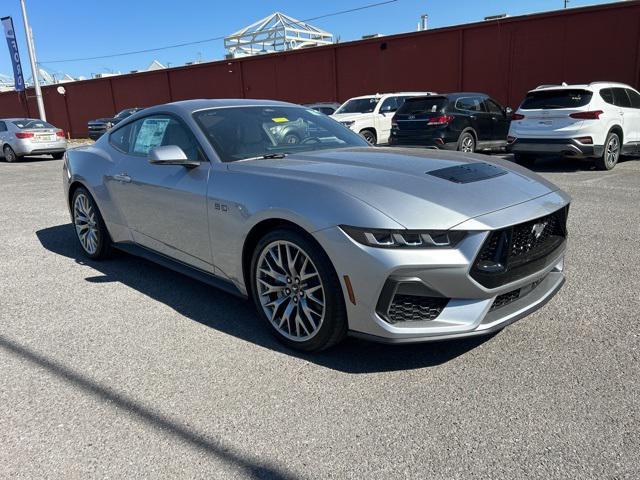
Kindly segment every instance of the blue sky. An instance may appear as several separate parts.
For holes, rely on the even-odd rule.
[[[98,60],[62,63],[47,63],[52,60],[87,57],[150,48],[227,35],[275,11],[280,11],[296,18],[303,19],[374,3],[381,0],[327,0],[320,2],[293,0],[268,1],[264,0],[219,1],[215,0],[107,0],[103,1],[53,0],[26,0],[31,24],[35,39],[38,60],[47,71],[88,76],[96,72],[125,71],[144,68],[155,58],[164,64],[179,65],[200,58],[205,61],[223,58],[224,52],[222,40],[156,52]],[[399,0],[394,3],[366,10],[318,20],[312,23],[339,36],[342,41],[357,39],[364,35],[373,33],[390,34],[415,30],[421,13],[429,13],[429,27],[433,28],[482,20],[487,15],[507,13],[511,16],[562,8],[564,0]],[[19,0],[1,0],[0,5],[0,16],[12,16],[21,42],[19,46],[24,69],[30,74]],[[0,73],[11,74],[11,64],[4,39],[0,45]],[[608,2],[571,0],[570,7]]]

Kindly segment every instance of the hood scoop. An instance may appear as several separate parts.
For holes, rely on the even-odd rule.
[[[475,182],[504,175],[509,172],[505,169],[483,162],[472,163],[443,168],[431,171],[426,173],[429,175],[456,183],[463,184]]]

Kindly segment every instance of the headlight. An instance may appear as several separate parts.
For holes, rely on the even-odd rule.
[[[350,128],[354,125],[355,121],[341,121],[340,123],[344,126],[348,128]]]
[[[107,122],[106,124],[106,128],[109,129],[111,129],[114,125],[115,124],[111,122]]]
[[[381,248],[451,248],[456,246],[465,236],[467,232],[461,231],[433,230],[393,230],[371,229],[347,226],[340,226],[341,229],[354,240],[364,245]]]

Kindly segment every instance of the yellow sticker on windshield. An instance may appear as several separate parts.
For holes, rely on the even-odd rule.
[[[290,121],[287,118],[283,117],[275,117],[277,118],[272,118],[272,121],[278,123],[282,123]]]

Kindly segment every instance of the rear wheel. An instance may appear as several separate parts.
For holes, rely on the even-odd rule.
[[[475,139],[473,135],[469,132],[463,132],[459,138],[458,143],[458,150],[465,153],[472,153],[475,151],[476,145]]]
[[[55,153],[51,154],[52,158],[55,160],[59,160],[63,158],[64,154],[64,152],[57,152],[59,153]]]
[[[4,157],[6,162],[13,162],[17,160],[17,156],[14,151],[9,145],[5,145],[3,149],[3,151]]]
[[[514,153],[514,161],[519,164],[528,168],[533,167],[536,161],[536,158],[530,154]]]
[[[377,143],[377,136],[375,132],[371,130],[367,129],[360,131],[360,134],[368,143],[372,145],[376,145]]]
[[[75,191],[72,198],[72,208],[74,225],[77,237],[84,253],[88,257],[95,260],[105,258],[110,253],[110,238],[106,227],[95,202],[87,190],[82,187],[78,187]]]
[[[300,143],[300,138],[298,135],[291,133],[284,135],[283,143],[288,144],[296,144]]]
[[[618,162],[620,155],[621,147],[620,142],[620,138],[616,132],[610,132],[607,136],[604,147],[604,151],[602,157],[596,159],[595,161],[596,167],[600,170],[612,170]]]
[[[347,332],[347,318],[341,286],[328,258],[319,246],[300,233],[290,229],[278,229],[267,234],[258,243],[253,256],[251,270],[252,296],[261,315],[266,319],[272,333],[283,343],[291,348],[304,351],[318,351],[328,348],[342,340]]]

